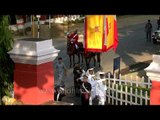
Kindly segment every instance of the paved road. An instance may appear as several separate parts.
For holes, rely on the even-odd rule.
[[[146,42],[144,28],[145,24],[148,19],[151,19],[151,21],[153,25],[154,31],[156,28],[156,21],[158,17],[157,15],[141,15],[143,16],[137,15],[139,16],[127,16],[121,17],[117,20],[118,24],[118,30],[119,44],[116,53],[112,50],[106,53],[103,53],[102,57],[102,61],[103,69],[105,72],[112,71],[113,65],[113,58],[120,56],[121,58],[121,69],[122,69],[132,64],[135,64],[136,62],[140,62],[153,59],[152,58],[152,55],[160,50],[160,46],[149,42]],[[69,68],[69,59],[67,55],[66,57],[66,41],[64,40],[53,40],[53,44],[55,47],[56,48],[61,50],[59,56],[62,56],[64,60],[64,62]],[[73,78],[72,69],[69,69],[69,74],[67,78],[66,79],[66,85],[67,87],[71,87],[73,84]],[[80,103],[76,97],[76,100],[73,96],[69,96],[68,98],[73,98],[75,99],[71,99],[73,103],[74,100],[76,104]],[[66,100],[69,100],[67,97],[66,98]]]
[[[147,19],[151,19],[151,21],[153,24],[154,31],[156,28],[156,19],[159,17],[157,16],[130,16],[123,18],[123,17],[118,20],[118,31],[119,43],[116,54],[112,51],[108,52],[109,53],[104,53],[103,58],[103,64],[106,65],[108,65],[103,69],[106,71],[112,70],[112,64],[110,64],[113,59],[113,57],[120,56],[122,59],[121,64],[121,68],[124,68],[128,66],[137,62],[143,61],[151,59],[152,56],[151,55],[159,50],[159,46],[155,45],[151,43],[147,43],[145,37],[144,26]]]
[[[155,31],[156,27],[156,21],[159,16],[157,15],[126,15],[128,16],[124,16],[117,19],[118,26],[118,30],[119,44],[116,53],[112,50],[106,53],[103,53],[102,58],[103,71],[108,72],[108,71],[112,71],[113,65],[113,58],[119,56],[121,57],[121,69],[122,69],[128,66],[137,62],[140,62],[153,59],[152,58],[152,54],[153,54],[159,51],[160,47],[160,45],[154,45],[153,43],[147,42],[146,43],[144,28],[145,24],[149,18],[150,19],[154,29]],[[66,79],[66,85],[67,89],[71,88],[73,85],[73,75],[72,73],[73,69],[71,68],[69,68],[69,58],[66,54],[66,39],[53,39],[53,44],[57,50],[58,49],[61,50],[59,54],[59,57],[62,57],[64,62],[66,65],[68,69],[68,76],[64,79]],[[73,95],[68,95],[70,96],[64,97],[64,101],[73,102],[78,105],[80,104],[79,98],[74,97]],[[55,83],[57,83],[57,76],[55,71]],[[54,62],[54,68],[57,61],[57,58]]]

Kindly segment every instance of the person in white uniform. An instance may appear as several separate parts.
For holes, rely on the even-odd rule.
[[[86,73],[88,76],[88,81],[91,85],[92,86],[91,95],[90,105],[94,104],[92,102],[94,98],[95,100],[96,94],[96,87],[97,83],[96,78],[94,72],[94,68],[89,68],[91,69],[88,69]]]
[[[98,105],[105,105],[106,99],[106,92],[107,88],[105,82],[105,72],[100,72],[99,71],[98,75],[97,79],[98,77],[96,88],[96,96],[98,99],[99,100]]]
[[[91,68],[87,70],[86,74],[88,77],[88,82],[92,83],[91,82],[95,80],[93,79],[95,76],[94,72],[94,68]]]

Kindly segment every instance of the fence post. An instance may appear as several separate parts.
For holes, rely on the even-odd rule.
[[[121,73],[119,76],[119,85],[121,85],[121,80],[122,82],[121,77]]]
[[[145,85],[144,76],[142,76],[141,87],[147,87]]]
[[[118,92],[119,94],[118,90],[119,92],[118,88],[118,84],[116,84],[116,105],[118,105]]]
[[[120,88],[120,105],[123,105],[123,85],[121,83]]]
[[[138,95],[138,91],[136,87],[135,92],[135,103],[137,106],[138,102],[137,100],[139,98],[137,97]]]
[[[140,92],[140,105],[143,105],[143,94],[141,89]]]
[[[138,87],[138,83],[139,83],[137,79],[136,81],[136,87]]]
[[[150,88],[151,86],[151,82],[149,78],[148,79],[148,86],[146,87]]]
[[[130,79],[129,85],[132,86],[131,84],[133,80],[133,76],[131,74]]]
[[[152,82],[152,87],[150,91],[150,105],[160,105],[160,55],[153,55],[153,60],[151,64],[144,70],[146,71],[148,78],[149,76],[149,80],[150,78]]]
[[[114,84],[116,84],[116,73],[114,73]]]
[[[132,86],[133,88],[133,84],[131,79],[130,86],[131,86],[130,89],[130,102],[132,106],[133,101],[132,97],[133,91]]]
[[[145,105],[148,105],[148,93],[149,92],[145,91]]]
[[[125,105],[129,104],[127,103],[128,99],[128,88],[129,87],[125,86]]]
[[[112,84],[112,97],[111,95],[112,99],[112,105],[114,105],[114,94],[115,96],[114,92],[115,94],[114,85],[116,84]]]
[[[127,85],[127,81],[126,83],[127,79],[127,76],[125,74],[125,85]]]
[[[108,77],[108,102],[110,105],[111,101],[110,103],[111,96],[111,92],[110,94],[111,89],[111,85],[110,76],[111,76],[109,72]]]

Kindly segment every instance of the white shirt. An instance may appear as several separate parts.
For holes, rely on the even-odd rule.
[[[91,95],[92,99],[94,99],[96,95],[96,88],[97,82],[98,81],[94,80],[93,76],[95,75],[90,75],[89,73],[88,80],[89,84],[90,83],[92,87],[91,91]]]
[[[105,100],[106,96],[106,92],[107,88],[106,85],[104,85],[102,80],[104,79],[101,79],[97,81],[96,91],[96,95],[97,95],[101,98],[99,99],[104,98]]]

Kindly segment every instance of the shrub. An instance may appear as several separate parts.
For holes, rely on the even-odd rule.
[[[1,102],[1,98],[5,95],[10,96],[10,92],[13,88],[13,74],[14,64],[12,60],[10,58],[8,53],[6,53],[12,49],[13,41],[14,43],[13,38],[11,32],[9,29],[9,16],[6,15],[4,16],[1,15],[0,18],[0,98],[1,96],[0,100]]]

